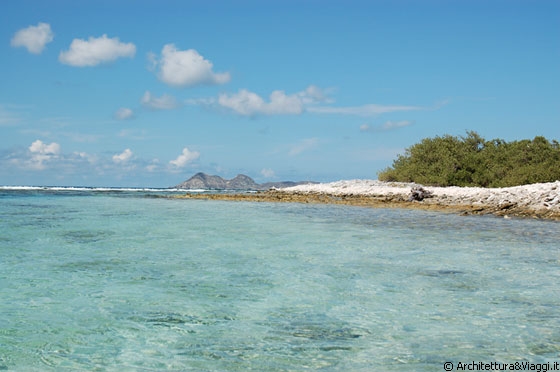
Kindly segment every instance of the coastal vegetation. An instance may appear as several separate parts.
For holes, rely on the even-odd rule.
[[[542,136],[538,136],[531,140],[527,139],[508,142],[501,139],[486,140],[474,131],[468,131],[465,136],[458,136],[445,135],[432,138],[426,138],[406,149],[404,154],[398,155],[391,166],[378,173],[378,178],[382,181],[405,182],[413,182],[425,185],[438,186],[468,186],[491,187],[506,187],[536,183],[552,182],[560,179],[560,143],[555,140],[550,141]]]

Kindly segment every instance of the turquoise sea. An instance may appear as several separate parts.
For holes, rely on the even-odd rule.
[[[28,371],[444,371],[444,363],[498,362],[503,363],[527,362],[543,367],[560,361],[560,226],[558,222],[449,214],[420,211],[320,205],[280,204],[168,199],[164,190],[28,189],[0,188],[0,370]]]

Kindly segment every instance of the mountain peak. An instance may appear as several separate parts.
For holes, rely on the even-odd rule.
[[[227,189],[258,189],[258,185],[250,177],[241,174],[230,180],[223,179],[222,177],[214,175],[210,175],[200,172],[178,185],[174,188],[185,189],[216,189],[220,190]]]
[[[266,190],[274,187],[279,188],[288,187],[311,182],[278,182],[259,184],[254,181],[251,177],[243,174],[238,174],[234,179],[226,180],[219,176],[206,174],[202,172],[199,172],[187,180],[173,187],[179,189],[196,189],[219,190]]]

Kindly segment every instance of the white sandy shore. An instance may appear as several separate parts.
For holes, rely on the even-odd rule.
[[[347,195],[374,196],[401,196],[406,199],[410,196],[412,187],[420,186],[432,193],[433,197],[424,201],[428,203],[435,203],[447,205],[460,205],[510,207],[524,208],[536,211],[546,210],[551,212],[560,213],[560,181],[503,188],[457,187],[434,187],[424,186],[412,183],[384,182],[373,180],[343,180],[338,182],[301,185],[278,190],[283,192],[294,193],[310,193],[334,195],[338,196]]]

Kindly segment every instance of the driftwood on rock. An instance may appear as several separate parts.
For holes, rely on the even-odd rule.
[[[420,186],[413,186],[411,190],[408,201],[421,201],[425,199],[425,198],[429,198],[433,196],[431,191],[427,190]]]

